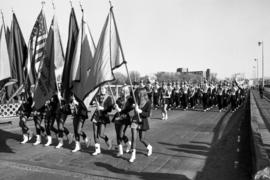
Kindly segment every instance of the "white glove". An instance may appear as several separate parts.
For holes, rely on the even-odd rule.
[[[104,110],[104,107],[103,106],[99,106],[98,104],[97,109],[98,110]]]
[[[117,112],[121,112],[121,110],[117,104],[115,104],[115,108]]]
[[[137,104],[135,107],[135,111],[140,114],[141,112],[142,114],[142,111],[138,106]]]

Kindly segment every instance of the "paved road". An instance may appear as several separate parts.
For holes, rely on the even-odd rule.
[[[75,144],[68,145],[66,144],[63,149],[57,150],[54,146],[48,147],[39,146],[35,147],[30,143],[23,145],[20,144],[21,137],[19,129],[8,125],[2,125],[0,131],[0,179],[37,179],[41,180],[54,179],[145,179],[143,180],[158,179],[187,180],[192,179],[200,180],[213,179],[225,180],[226,179],[250,179],[250,152],[245,150],[249,145],[247,134],[243,133],[248,126],[242,121],[245,117],[245,108],[240,108],[236,113],[215,112],[181,111],[179,110],[169,111],[169,121],[162,121],[160,118],[160,111],[153,111],[150,124],[151,128],[147,136],[153,147],[153,154],[150,158],[146,156],[146,148],[138,142],[137,157],[136,161],[132,164],[128,162],[130,154],[126,154],[121,158],[116,157],[116,150],[106,150],[106,145],[102,142],[102,154],[94,157],[90,154],[94,151],[93,142],[89,149],[82,145],[82,151],[74,154],[70,152]],[[84,127],[88,135],[92,137],[92,131],[91,124],[88,120]],[[106,133],[115,139],[115,133],[112,123],[108,128]],[[68,128],[72,130],[71,122],[68,120]],[[238,136],[241,136],[241,143],[237,142]],[[114,146],[117,146],[114,139]]]

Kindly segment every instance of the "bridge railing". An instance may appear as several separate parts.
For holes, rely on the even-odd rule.
[[[253,156],[252,157],[252,161],[253,167],[252,167],[254,178],[256,180],[260,180],[269,179],[270,177],[270,159],[266,149],[264,145],[262,136],[266,133],[270,133],[269,132],[263,120],[257,105],[256,106],[256,101],[251,90],[250,97],[250,113],[251,133],[252,131],[251,138],[251,148]]]

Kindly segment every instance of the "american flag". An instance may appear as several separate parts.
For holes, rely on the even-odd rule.
[[[30,36],[29,43],[29,56],[27,64],[27,70],[29,79],[31,84],[35,84],[36,83],[40,65],[40,62],[44,59],[45,55],[45,47],[47,36],[47,28],[45,16],[43,9],[42,9],[35,23]]]

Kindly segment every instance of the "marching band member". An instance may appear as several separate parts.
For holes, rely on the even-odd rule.
[[[112,148],[112,143],[108,136],[104,134],[106,127],[106,125],[110,123],[109,115],[108,113],[113,109],[114,105],[112,97],[108,95],[105,86],[101,86],[103,87],[100,87],[100,93],[96,98],[96,102],[97,108],[93,116],[92,115],[93,129],[95,145],[95,152],[91,154],[93,155],[97,155],[101,153],[100,142],[100,138],[101,138],[105,141],[108,146],[108,150]]]
[[[60,108],[57,111],[57,118],[58,134],[58,145],[55,147],[58,149],[62,147],[63,145],[63,135],[65,134],[68,140],[69,140],[69,144],[71,144],[73,139],[73,134],[69,132],[69,131],[64,125],[68,115],[71,115],[71,109],[69,104],[60,97],[59,98],[61,102]]]
[[[138,93],[138,105],[135,105],[135,111],[136,111],[132,119],[131,129],[132,139],[131,147],[132,149],[132,154],[130,159],[129,162],[134,162],[136,158],[136,144],[137,132],[139,135],[140,142],[142,142],[144,144],[148,151],[147,156],[151,156],[152,152],[152,147],[149,143],[145,138],[146,134],[146,131],[149,130],[149,122],[148,120],[150,116],[151,110],[151,102],[148,98],[148,97],[147,93],[145,89],[140,89]]]
[[[88,146],[89,146],[90,141],[86,135],[84,131],[82,131],[83,126],[85,121],[88,117],[88,113],[87,109],[84,104],[84,103],[78,100],[77,100],[75,96],[73,96],[73,99],[71,105],[71,111],[73,118],[73,122],[75,141],[75,147],[72,151],[72,152],[76,152],[80,150],[81,149],[80,142],[80,137],[82,137],[87,147]]]
[[[41,142],[41,133],[44,134],[45,130],[45,128],[41,125],[42,121],[46,118],[45,107],[45,105],[43,105],[39,110],[33,109],[33,118],[36,130],[36,141],[32,144],[35,146],[40,144]],[[34,107],[34,103],[33,102],[32,107]]]
[[[159,93],[159,89],[160,87],[158,81],[155,81],[155,83],[153,89],[152,88],[153,94],[153,103],[154,109],[157,109],[159,106],[159,99],[160,101]]]
[[[208,91],[209,87],[206,80],[205,80],[203,84],[202,85],[203,99],[203,110],[204,112],[208,110]]]
[[[231,108],[233,113],[236,109],[236,104],[237,106],[236,101],[236,92],[238,89],[237,85],[236,87],[236,82],[234,82],[232,83],[231,92],[231,99],[230,97],[231,101]]]
[[[188,109],[188,91],[189,89],[186,81],[185,81],[182,87],[183,91],[183,97],[182,95],[183,103],[183,109],[186,110]]]
[[[195,101],[195,94],[196,90],[194,84],[192,87],[192,84],[189,88],[189,100],[191,107],[191,109],[194,109],[196,104]]]
[[[112,121],[115,123],[116,137],[117,139],[118,151],[117,155],[118,157],[123,155],[123,149],[122,142],[123,142],[128,145],[127,146],[126,152],[128,153],[130,150],[131,143],[128,138],[125,134],[127,128],[131,123],[131,118],[129,114],[130,111],[133,110],[133,106],[132,108],[133,102],[134,102],[132,97],[130,96],[130,92],[129,87],[125,85],[125,86],[122,87],[120,96],[116,101],[115,108],[117,112],[116,113]]]
[[[47,137],[47,144],[46,142],[45,146],[50,146],[52,144],[52,140],[51,131],[53,131],[56,135],[58,134],[58,130],[53,126],[56,119],[56,112],[59,107],[59,101],[57,97],[57,95],[54,95],[47,103],[45,106],[46,108],[45,128]]]
[[[171,82],[169,82],[167,87],[168,91],[169,99],[167,100],[169,100],[168,104],[169,102],[168,106],[168,110],[172,110],[171,109],[173,106],[173,89],[174,89]]]
[[[173,93],[175,105],[176,108],[179,108],[181,103],[180,99],[182,98],[180,98],[181,94],[180,96],[181,92],[181,88],[179,82],[176,82],[175,89],[174,87]]]
[[[168,114],[167,109],[169,102],[169,100],[170,96],[166,85],[165,82],[162,82],[162,86],[160,87],[159,92],[161,98],[162,110],[162,120],[168,120]]]
[[[221,112],[223,108],[223,89],[221,85],[221,83],[218,84],[217,93],[217,100],[218,104],[219,112]]]
[[[19,125],[22,129],[23,137],[23,142],[22,140],[21,144],[24,144],[30,140],[31,140],[33,135],[31,130],[28,127],[26,123],[27,119],[29,118],[31,114],[32,109],[31,105],[32,107],[33,100],[31,96],[30,96],[25,100],[27,101],[23,101],[22,104],[18,110],[18,112],[20,119]]]

